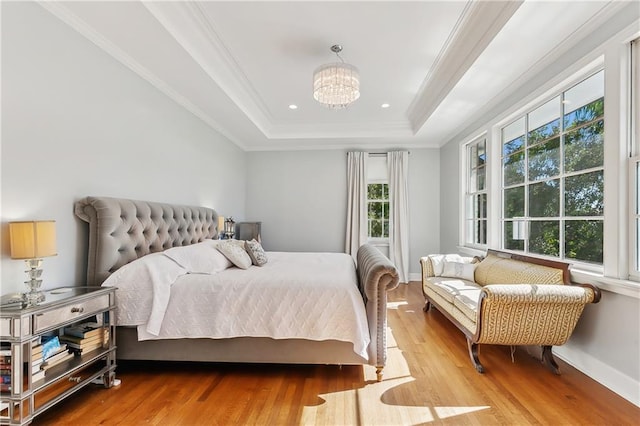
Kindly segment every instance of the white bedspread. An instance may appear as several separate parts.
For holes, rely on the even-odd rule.
[[[336,253],[301,253],[267,252],[268,263],[261,267],[252,266],[247,271],[233,267],[209,274],[193,273],[161,253],[144,257],[122,268],[111,276],[103,285],[119,287],[116,293],[118,308],[116,318],[117,325],[138,325],[138,340],[181,338],[269,337],[276,339],[296,338],[314,340],[335,340],[352,342],[356,353],[368,360],[369,333],[364,303],[356,285],[356,273],[352,258],[348,255]],[[165,268],[161,274],[156,271],[157,267]]]

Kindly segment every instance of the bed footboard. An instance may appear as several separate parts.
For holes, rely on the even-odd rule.
[[[382,379],[382,370],[386,363],[387,354],[386,347],[386,338],[387,318],[386,314],[387,292],[397,287],[399,280],[398,272],[389,259],[376,248],[369,244],[364,244],[359,249],[357,255],[357,268],[359,289],[364,298],[371,342],[368,349],[369,363],[376,366],[377,381]]]

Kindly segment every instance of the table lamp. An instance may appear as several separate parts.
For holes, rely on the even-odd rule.
[[[9,227],[11,259],[24,259],[28,269],[26,272],[29,279],[25,283],[28,288],[28,292],[23,295],[25,302],[29,305],[36,304],[44,300],[44,295],[40,290],[42,282],[40,278],[42,274],[42,258],[57,255],[56,250],[56,238],[55,221],[32,221],[10,222]]]

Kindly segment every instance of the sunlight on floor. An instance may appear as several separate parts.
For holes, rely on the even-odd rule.
[[[316,406],[304,407],[301,419],[301,424],[315,424],[327,418],[336,419],[340,424],[349,425],[413,425],[433,422],[439,420],[488,409],[490,406],[424,406],[393,404],[384,401],[383,397],[386,392],[415,381],[411,374],[410,369],[401,351],[397,346],[391,330],[388,330],[388,357],[382,382],[376,382],[375,368],[371,366],[364,366],[364,372],[365,386],[360,388],[354,383],[354,389],[318,395],[324,402]]]

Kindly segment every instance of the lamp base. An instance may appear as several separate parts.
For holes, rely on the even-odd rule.
[[[25,293],[22,294],[23,302],[27,307],[32,306],[34,306],[44,301],[45,300],[45,296],[43,292],[39,291],[33,291]]]

